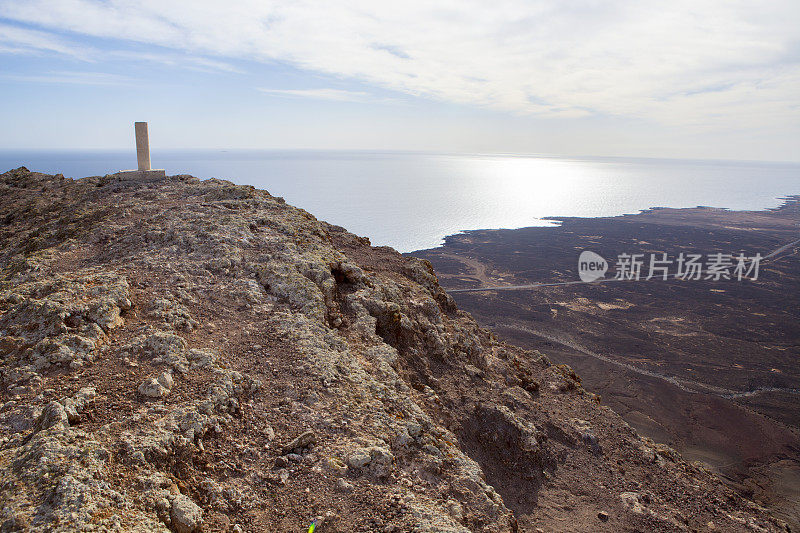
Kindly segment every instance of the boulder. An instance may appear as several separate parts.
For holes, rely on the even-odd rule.
[[[148,378],[140,384],[137,390],[140,395],[146,398],[157,399],[166,396],[170,391],[160,383],[158,379],[154,378]]]
[[[172,501],[170,516],[173,529],[178,533],[193,533],[199,531],[202,524],[202,518],[203,512],[201,508],[185,495],[179,494]]]
[[[51,401],[46,405],[37,419],[34,426],[34,432],[36,432],[49,429],[54,427],[63,429],[69,427],[68,415],[63,405],[56,401]]]
[[[299,448],[304,448],[308,446],[317,442],[316,436],[314,432],[309,430],[304,432],[283,447],[283,454],[287,454]]]

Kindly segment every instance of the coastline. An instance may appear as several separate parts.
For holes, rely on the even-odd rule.
[[[557,228],[567,221],[580,220],[607,220],[622,219],[647,215],[657,214],[663,211],[683,211],[688,213],[694,211],[710,215],[715,214],[723,215],[727,213],[735,214],[754,214],[778,211],[789,209],[794,209],[796,205],[800,205],[800,193],[775,197],[782,203],[777,206],[758,209],[740,209],[703,205],[688,207],[654,206],[642,209],[634,213],[622,213],[618,215],[604,216],[568,216],[554,215],[541,217],[537,220],[551,222],[551,225],[533,225],[509,228],[484,228],[463,230],[444,236],[441,245],[428,248],[423,248],[403,253],[413,255],[420,252],[429,252],[448,245],[448,239],[456,239],[459,235],[480,234],[491,232],[526,230],[533,228]],[[669,218],[661,222],[669,223]]]

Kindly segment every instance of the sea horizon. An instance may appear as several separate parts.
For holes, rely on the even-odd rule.
[[[493,157],[592,160],[642,160],[696,163],[702,162],[713,163],[744,163],[800,166],[800,160],[757,159],[714,157],[702,157],[588,154],[565,154],[541,152],[462,151],[401,149],[351,148],[182,148],[150,149],[151,155],[154,160],[161,155],[172,157],[177,154],[207,154],[212,153],[249,154],[273,154],[282,156],[293,153],[304,154],[313,153],[328,154],[421,155],[438,156]],[[20,148],[16,149],[0,148],[0,161],[12,160],[16,154],[63,155],[105,154],[126,158],[136,164],[136,155],[133,147],[121,148],[50,148],[46,149],[34,148]]]

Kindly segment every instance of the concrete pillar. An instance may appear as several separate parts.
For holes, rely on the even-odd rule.
[[[147,171],[151,170],[150,154],[149,147],[148,127],[147,122],[135,122],[135,128],[136,146],[138,166],[138,171]]]
[[[134,122],[138,170],[125,170],[117,172],[115,175],[122,180],[148,182],[156,182],[166,180],[166,174],[164,169],[151,169],[149,146],[148,126],[147,122]]]

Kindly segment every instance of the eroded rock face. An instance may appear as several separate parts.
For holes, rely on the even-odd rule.
[[[18,169],[0,176],[0,199],[5,225],[0,236],[0,340],[3,401],[0,405],[0,521],[3,529],[163,531],[302,531],[315,518],[321,531],[486,532],[558,530],[567,518],[575,531],[680,531],[705,528],[710,521],[724,531],[779,530],[782,526],[762,509],[729,492],[711,473],[642,438],[588,394],[570,369],[552,366],[544,356],[500,343],[458,309],[440,285],[430,264],[369,243],[261,191],[221,181],[175,176],[162,183],[139,183],[106,176],[73,181]]]

